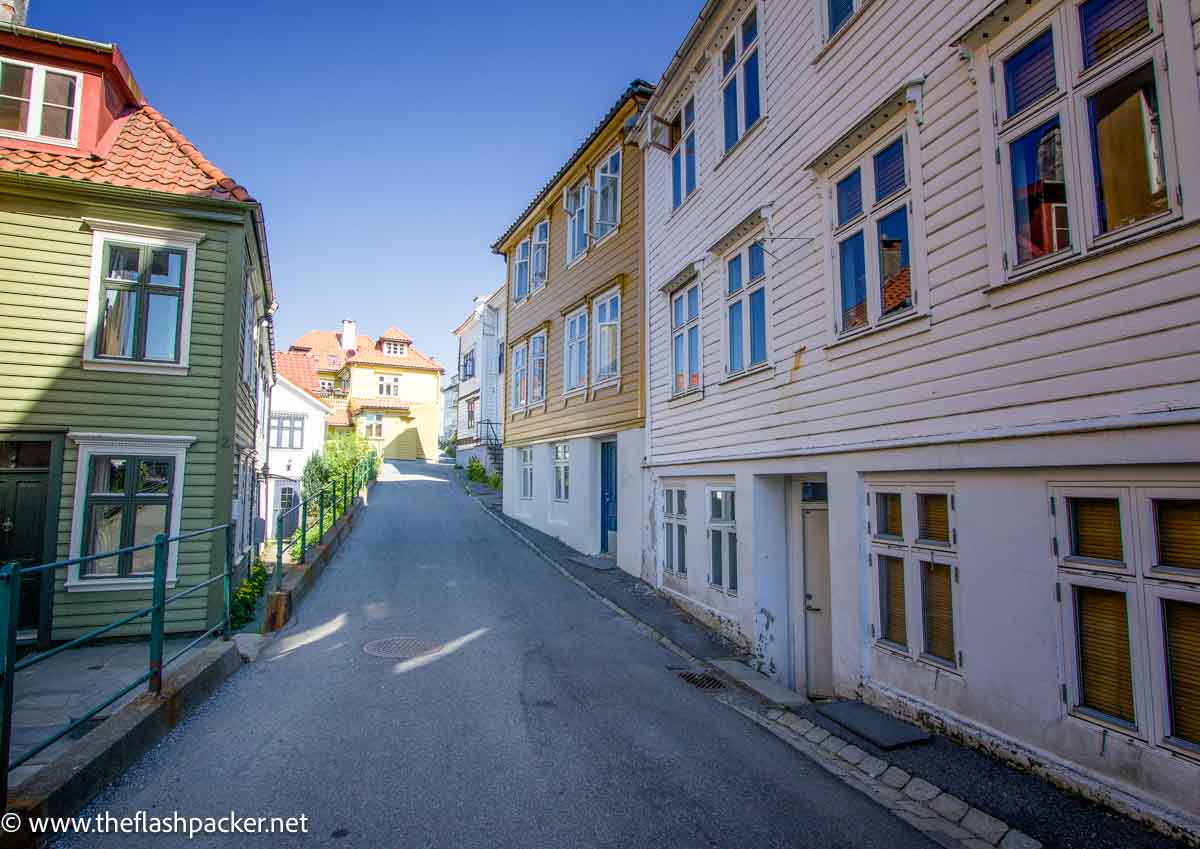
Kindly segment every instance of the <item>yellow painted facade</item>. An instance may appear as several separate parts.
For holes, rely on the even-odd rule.
[[[437,457],[438,445],[437,439],[441,421],[440,392],[440,372],[374,363],[361,363],[350,359],[338,375],[348,390],[347,400],[355,430],[370,441],[384,459],[433,459]]]

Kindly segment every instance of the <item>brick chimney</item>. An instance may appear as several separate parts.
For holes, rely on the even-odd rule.
[[[344,319],[342,325],[342,349],[346,352],[353,350],[357,347],[357,335],[356,322],[351,319]],[[0,0],[0,2],[6,2],[6,0]]]
[[[0,23],[4,23],[22,26],[26,25],[28,10],[28,0],[0,0]]]

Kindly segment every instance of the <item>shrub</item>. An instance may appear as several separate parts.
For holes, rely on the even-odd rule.
[[[322,453],[314,453],[307,461],[302,472],[301,483],[301,498],[306,499],[316,495],[319,490],[324,487],[330,478],[329,467]]]
[[[496,490],[502,490],[502,477],[499,472],[495,472],[488,477],[487,482],[490,487]]]
[[[474,482],[480,483],[484,483],[488,477],[485,469],[478,459],[473,456],[468,463],[467,472],[468,479]]]
[[[249,574],[242,582],[231,598],[230,603],[230,630],[234,631],[240,629],[254,619],[259,599],[264,592],[268,576],[268,572],[261,560],[257,560],[252,567]]]

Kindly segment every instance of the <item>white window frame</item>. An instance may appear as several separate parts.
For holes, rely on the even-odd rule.
[[[79,72],[53,66],[43,65],[0,54],[0,62],[28,68],[33,71],[30,92],[27,131],[1,130],[0,137],[24,140],[63,147],[78,148],[79,128],[82,118],[82,99],[84,84],[84,75]],[[47,72],[75,78],[75,86],[71,132],[70,138],[66,139],[41,134],[43,117],[45,90],[45,79]],[[28,130],[36,125],[39,130],[35,133]]]
[[[818,25],[818,35],[820,43],[824,44],[832,41],[842,33],[849,29],[855,20],[866,6],[870,4],[873,0],[852,0],[852,11],[837,29],[831,31],[832,21],[829,6],[830,0],[815,0],[817,8],[816,18]]]
[[[554,443],[553,449],[554,471],[554,484],[553,501],[567,504],[570,500],[570,447],[568,442]]]
[[[669,151],[669,171],[671,178],[671,201],[672,211],[681,208],[699,188],[699,164],[696,143],[696,117],[695,94],[690,94],[668,124],[672,126],[677,118],[680,124],[680,139]],[[687,189],[688,147],[690,143],[693,173],[693,186],[691,190]],[[679,173],[677,182],[674,170],[677,157],[679,161]],[[691,123],[687,122],[687,114],[690,107],[692,115]],[[674,201],[677,195],[680,201]]]
[[[686,545],[688,521],[686,500],[688,490],[682,484],[665,484],[663,490],[663,533],[661,537],[663,546],[661,560],[664,571],[678,577],[686,577],[688,573],[687,566]],[[684,543],[680,545],[679,528],[684,529]],[[684,509],[679,510],[681,503]],[[679,496],[683,496],[682,503]]]
[[[723,256],[721,265],[724,299],[722,320],[724,373],[728,377],[744,374],[768,367],[771,361],[771,304],[769,256],[765,247],[766,233],[760,231]],[[762,290],[764,302],[764,359],[755,363],[750,363],[751,343],[751,328],[750,305],[751,295]],[[734,303],[741,303],[742,339],[742,365],[734,370],[731,363],[732,337],[730,313]],[[750,247],[761,244],[763,252],[763,274],[757,278],[750,280]],[[733,293],[729,293],[729,264],[736,257],[740,257],[742,280],[739,290]]]
[[[1131,243],[1186,216],[1181,197],[1182,182],[1194,182],[1200,170],[1194,163],[1181,163],[1179,153],[1188,148],[1179,141],[1198,126],[1194,74],[1178,75],[1177,65],[1194,63],[1194,54],[1172,33],[1172,28],[1191,29],[1186,8],[1173,3],[1148,2],[1150,33],[1085,70],[1082,59],[1083,42],[1078,10],[1083,0],[1065,0],[1057,5],[1044,3],[1015,23],[992,44],[978,49],[978,59],[990,68],[991,84],[979,86],[980,108],[994,120],[984,123],[984,147],[996,149],[985,166],[985,195],[992,232],[989,242],[991,278],[996,286],[1016,282],[1120,244]],[[1146,65],[1152,63],[1159,105],[1167,210],[1145,219],[1100,233],[1087,97]],[[1011,143],[1057,115],[1062,133],[1071,246],[1019,264],[1018,260],[1011,169]],[[1017,115],[1007,116],[1004,62],[1049,29],[1053,32],[1058,89]],[[1195,207],[1189,199],[1187,215],[1195,218]]]
[[[619,144],[595,167],[593,194],[596,200],[595,205],[592,247],[596,247],[619,230],[621,221],[622,183],[622,166],[623,152]],[[601,222],[600,217],[604,202],[605,180],[613,187],[614,220]],[[609,228],[600,233],[602,226]],[[615,176],[612,170],[615,162]]]
[[[84,343],[81,366],[88,370],[184,376],[189,372],[190,345],[197,245],[207,236],[201,232],[170,229],[88,218],[83,218],[84,222],[92,229],[93,237]],[[179,329],[178,361],[173,363],[149,361],[127,361],[97,357],[98,333],[105,243],[111,241],[126,244],[175,249],[186,252],[185,275],[182,297],[182,316]]]
[[[465,401],[466,409],[466,425],[469,430],[473,430],[477,423],[476,409],[478,400],[476,397]]]
[[[525,446],[517,449],[520,469],[520,484],[519,499],[523,501],[531,501],[533,497],[533,447]]]
[[[842,339],[884,328],[928,312],[925,222],[920,155],[916,117],[911,109],[900,113],[876,130],[855,156],[823,176],[826,226],[826,262],[829,302],[833,307],[832,324],[835,338]],[[879,251],[879,222],[902,207],[908,208],[908,228],[911,307],[882,316],[882,275]],[[858,233],[863,233],[866,268],[866,323],[852,328],[844,327],[845,316],[842,303],[840,245]],[[898,140],[902,140],[906,183],[903,189],[876,202],[875,157]],[[856,170],[860,171],[863,212],[843,223],[838,221],[837,186]]]
[[[1200,745],[1171,737],[1165,637],[1161,607],[1164,599],[1200,604],[1200,575],[1159,567],[1156,562],[1157,536],[1153,502],[1158,499],[1192,499],[1200,497],[1200,485],[1193,482],[1051,482],[1049,487],[1053,516],[1057,590],[1061,644],[1064,658],[1065,715],[1161,747],[1192,760],[1200,760]],[[1074,588],[1078,586],[1122,592],[1126,595],[1135,721],[1131,724],[1080,705],[1081,700]],[[1124,565],[1072,557],[1068,497],[1114,498],[1119,499]]]
[[[513,249],[512,266],[512,296],[514,304],[518,304],[526,300],[531,293],[530,284],[530,267],[531,263],[530,246],[530,240],[527,236]],[[523,275],[523,292],[522,289],[522,271]]]
[[[322,391],[331,392],[334,390],[334,381],[329,379],[319,379],[319,386]]]
[[[403,343],[388,340],[384,342],[384,352],[386,355],[397,356],[402,356],[404,352],[403,347]]]
[[[703,342],[701,322],[702,308],[702,293],[699,281],[694,281],[671,293],[668,300],[669,319],[671,326],[671,398],[679,397],[703,390]],[[696,362],[692,362],[687,338],[694,331],[697,339]],[[681,391],[676,387],[675,378],[680,366],[679,358],[681,354],[684,368],[684,387]],[[694,316],[690,315],[688,308],[688,295],[695,291],[697,308]],[[690,385],[693,366],[698,379],[695,387]],[[678,304],[683,322],[677,323],[675,310]],[[681,340],[681,350],[677,350],[677,340]]]
[[[953,484],[880,481],[868,483],[865,529],[870,577],[872,638],[875,649],[961,677],[965,677],[964,631],[956,518],[957,504],[956,488]],[[925,594],[922,565],[927,562],[947,566],[951,569],[951,606],[955,657],[952,661],[926,653]],[[902,561],[905,598],[906,644],[902,646],[885,639],[882,618],[882,605],[880,556]],[[921,539],[919,535],[919,495],[943,495],[947,497],[949,544]],[[879,495],[899,495],[901,500],[902,536],[879,534]]]
[[[384,438],[383,432],[384,416],[382,413],[375,412],[366,414],[364,419],[365,425],[364,431],[365,437],[369,439],[380,440]]]
[[[401,375],[394,375],[378,374],[378,393],[379,397],[400,397],[400,391]]]
[[[765,93],[765,66],[763,46],[763,13],[757,2],[738,17],[729,37],[722,42],[715,58],[718,64],[719,78],[717,90],[717,100],[721,117],[720,124],[720,140],[722,156],[726,156],[734,150],[751,130],[765,118],[767,113]],[[753,122],[746,122],[745,71],[746,60],[751,53],[756,53],[758,69],[758,95],[759,113]],[[735,85],[737,96],[737,114],[738,130],[736,139],[730,144],[726,144],[724,93],[729,84]],[[756,35],[748,44],[743,44],[743,24],[752,14],[756,20]],[[736,60],[727,74],[724,69],[724,53],[731,42],[736,50]]]
[[[623,299],[622,287],[616,286],[593,300],[592,307],[591,325],[593,337],[592,344],[595,356],[591,357],[593,372],[592,378],[593,386],[599,386],[620,381],[621,374],[621,321],[620,317]],[[611,373],[602,372],[603,364],[600,357],[602,328],[615,327],[614,353],[615,366]],[[602,325],[598,318],[601,304],[607,306],[608,317]],[[617,316],[616,320],[612,320],[612,306],[615,298]]]
[[[271,448],[281,450],[302,450],[304,446],[304,437],[306,417],[303,413],[283,412],[271,413],[268,429],[268,443]]]
[[[528,393],[528,407],[543,404],[546,399],[546,393],[548,373],[548,335],[546,331],[542,330],[530,336],[528,344],[528,380],[529,384]],[[538,375],[536,367],[539,361],[541,366],[540,381],[536,379]],[[540,342],[541,353],[540,357],[535,351],[535,345]]]
[[[549,260],[550,222],[549,217],[545,217],[535,225],[533,232],[530,272],[530,295],[536,292],[548,284]],[[540,257],[541,271],[538,270]]]
[[[740,589],[743,558],[739,556],[736,546],[740,545],[741,538],[738,532],[736,513],[736,488],[734,484],[706,485],[704,509],[706,534],[705,538],[706,556],[708,563],[708,572],[706,579],[710,587],[731,596],[736,596]],[[721,533],[722,569],[721,582],[714,582],[712,554],[712,533]],[[712,515],[712,496],[718,492],[730,494],[733,498],[724,502],[730,506],[729,513],[715,520]],[[737,581],[730,582],[729,534],[732,533],[736,539],[734,552],[737,562]]]
[[[590,222],[590,205],[589,201],[590,183],[585,177],[569,189],[564,189],[563,206],[567,216],[567,241],[566,266],[570,267],[583,258],[589,250],[591,233]],[[578,223],[582,219],[582,232]],[[582,245],[578,242],[582,234]]]
[[[256,289],[256,275],[253,271],[248,269],[245,278],[245,284],[243,308],[243,324],[242,371],[241,378],[244,385],[251,386],[254,380],[255,365],[257,360],[258,299]]]
[[[591,366],[590,347],[590,317],[588,307],[584,305],[566,316],[563,323],[564,366],[563,370],[564,388],[564,396],[587,391]],[[582,369],[578,369],[578,346],[583,346],[584,365]],[[578,323],[581,318],[586,326],[578,333]],[[571,333],[572,324],[577,328],[577,336],[572,338]],[[572,376],[577,371],[578,383],[572,383]]]
[[[528,403],[528,344],[526,340],[511,348],[512,367],[510,371],[510,409],[517,411],[525,409]]]
[[[78,445],[72,517],[70,547],[71,556],[81,556],[84,544],[85,513],[89,476],[86,472],[94,456],[113,454],[168,457],[174,461],[169,536],[179,536],[183,510],[183,496],[186,479],[185,466],[187,450],[197,439],[193,436],[155,435],[114,433],[71,432],[66,435]],[[116,591],[151,587],[153,576],[132,576],[116,578],[86,579],[81,576],[81,564],[68,567],[65,587],[68,592]],[[178,541],[168,545],[167,586],[174,587],[177,581]]]

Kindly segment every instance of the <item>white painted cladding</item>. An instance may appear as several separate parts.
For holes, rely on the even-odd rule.
[[[984,170],[995,166],[982,146],[979,85],[987,85],[988,63],[966,61],[950,43],[961,30],[995,4],[992,0],[911,4],[874,0],[822,53],[812,0],[774,0],[760,4],[764,119],[723,157],[718,55],[712,54],[697,74],[671,82],[653,107],[663,119],[691,93],[697,101],[698,191],[672,213],[669,156],[650,148],[646,160],[650,410],[649,449],[651,463],[869,447],[917,437],[1200,406],[1200,235],[1191,217],[1184,226],[1022,282],[991,289],[988,241],[1002,239],[1001,225],[985,213]],[[865,117],[884,97],[923,77],[924,123],[915,129],[922,185],[913,186],[925,209],[926,303],[929,315],[835,345],[827,270],[824,203],[816,176],[804,166]],[[769,253],[768,337],[770,369],[726,382],[723,370],[724,262],[707,250],[755,210],[763,210]],[[668,300],[658,289],[693,261],[701,264],[703,396],[672,401]],[[1197,162],[1183,172],[1186,191],[1200,196]],[[1018,26],[1055,5],[1043,2],[1011,25]],[[1187,9],[1167,2],[1167,13],[1187,22]],[[1176,116],[1177,128],[1196,123],[1194,116]],[[717,43],[710,30],[695,49]],[[696,52],[682,64],[692,69],[702,57]],[[1195,89],[1182,99],[1196,112]],[[897,50],[874,49],[881,44],[905,45]]]
[[[1078,674],[1064,666],[1069,640],[1053,590],[1060,577],[1051,550],[1047,496],[1062,481],[1104,482],[1128,488],[1167,482],[1200,488],[1200,160],[1190,153],[1200,132],[1200,0],[1161,3],[1171,60],[1170,100],[1183,189],[1180,215],[1171,225],[1015,283],[996,273],[996,246],[1004,242],[991,111],[989,41],[964,54],[953,41],[970,24],[1001,5],[995,0],[915,4],[872,0],[828,46],[819,37],[816,0],[759,1],[763,120],[723,156],[719,49],[749,3],[721,4],[649,108],[662,120],[695,96],[698,190],[672,212],[670,156],[646,147],[648,458],[653,515],[644,525],[647,559],[656,561],[658,585],[744,643],[785,683],[805,689],[806,577],[796,546],[793,476],[828,485],[830,659],[835,695],[866,698],[943,726],[1126,810],[1200,830],[1200,760],[1163,745],[1150,719],[1135,735],[1081,717],[1061,696]],[[902,116],[911,138],[915,265],[924,264],[915,319],[840,341],[835,330],[826,188],[808,166],[891,95],[922,79],[919,99]],[[877,574],[869,556],[866,492],[879,481],[953,487],[957,500],[956,648],[964,653],[955,671],[878,646]],[[768,252],[768,368],[729,380],[724,372],[726,296],[723,254],[709,249],[757,212]],[[660,290],[694,263],[701,289],[702,391],[673,400],[669,300]],[[739,587],[736,596],[709,586],[704,494],[714,483],[732,481],[737,493]],[[688,490],[688,577],[663,573],[663,488]],[[992,35],[1039,20],[1059,3],[1014,3],[986,23]],[[1157,710],[1144,660],[1138,710]],[[1159,652],[1151,633],[1136,651]],[[920,618],[910,594],[910,619]]]

